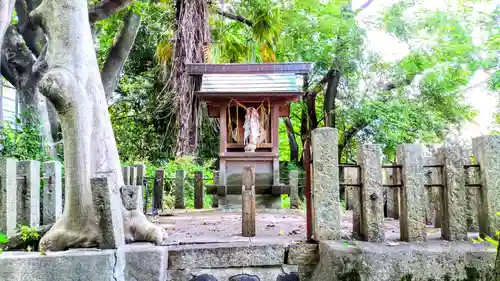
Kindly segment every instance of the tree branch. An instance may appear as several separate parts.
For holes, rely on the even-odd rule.
[[[124,8],[136,0],[103,0],[98,4],[89,8],[89,19],[91,24],[98,21],[105,19],[109,17],[116,12]]]
[[[362,11],[370,6],[374,1],[375,0],[368,0],[360,6],[355,12],[355,14],[359,14]]]
[[[1,65],[1,70],[0,72],[3,77],[14,87],[16,87],[17,81],[17,76],[12,69],[9,68],[6,58],[2,54],[1,58],[0,67]]]
[[[215,9],[215,10],[218,14],[230,19],[246,24],[248,26],[252,27],[254,23],[253,22],[253,21],[246,18],[240,15],[233,14],[228,12],[226,12],[218,8]]]
[[[130,12],[125,19],[123,27],[117,36],[117,38],[109,53],[101,72],[101,78],[104,88],[107,100],[109,101],[110,97],[116,88],[119,81],[120,73],[131,50],[133,45],[141,23],[141,17],[137,14]]]

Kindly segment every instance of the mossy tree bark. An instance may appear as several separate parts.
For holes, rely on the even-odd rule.
[[[40,251],[56,251],[70,248],[95,247],[101,234],[93,206],[90,179],[99,176],[109,176],[112,182],[109,192],[116,192],[123,184],[117,148],[108,111],[106,98],[94,50],[88,14],[87,1],[77,0],[45,0],[30,15],[32,22],[42,27],[48,39],[48,48],[39,56],[40,65],[46,64],[46,71],[43,75],[39,84],[40,92],[52,102],[60,118],[64,142],[65,188],[65,209],[61,217],[40,241]],[[162,242],[166,237],[166,233],[160,228],[153,224],[140,212],[131,213],[122,207],[125,233],[128,242],[136,240],[155,242]]]

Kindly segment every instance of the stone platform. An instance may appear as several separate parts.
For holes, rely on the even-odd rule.
[[[166,228],[170,235],[168,246],[156,246],[145,243],[137,243],[121,247],[117,250],[78,249],[55,253],[48,253],[44,257],[39,253],[17,252],[5,252],[0,255],[0,280],[50,281],[102,281],[192,281],[194,276],[205,274],[213,275],[219,281],[257,280],[262,281],[288,281],[281,276],[290,273],[297,274],[302,281],[493,281],[489,275],[495,259],[495,249],[492,245],[467,242],[449,242],[440,239],[439,229],[428,228],[428,241],[424,243],[408,243],[398,241],[399,235],[398,221],[387,219],[384,224],[388,241],[380,243],[359,242],[350,238],[350,212],[343,213],[341,223],[343,238],[338,241],[324,241],[317,244],[305,243],[305,218],[301,211],[280,210],[261,212],[257,214],[257,236],[252,238],[241,237],[241,218],[240,213],[205,211],[175,211],[169,216],[161,216],[154,219]],[[242,276],[255,276],[255,279],[236,279]]]

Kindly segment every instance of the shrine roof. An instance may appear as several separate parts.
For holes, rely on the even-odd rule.
[[[207,74],[203,75],[202,83],[200,93],[210,92],[213,93],[242,93],[249,92],[256,93],[291,92],[298,92],[302,86],[302,78],[292,74],[285,73],[283,74]]]
[[[312,63],[301,62],[303,63],[265,63],[259,64],[255,63],[251,64],[214,64],[194,63],[186,65],[189,75],[199,76],[209,74],[260,74],[283,73],[289,73],[299,75],[305,75],[309,73],[312,67]]]

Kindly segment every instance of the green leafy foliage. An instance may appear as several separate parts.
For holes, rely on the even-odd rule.
[[[40,133],[40,124],[35,122],[22,122],[22,118],[16,118],[16,123],[12,124],[7,121],[3,122],[3,126],[0,126],[0,144],[4,147],[0,152],[0,156],[16,158],[18,160],[39,160],[43,161],[48,160],[49,156],[47,143],[42,137]],[[26,113],[23,115],[25,119],[30,113]]]

